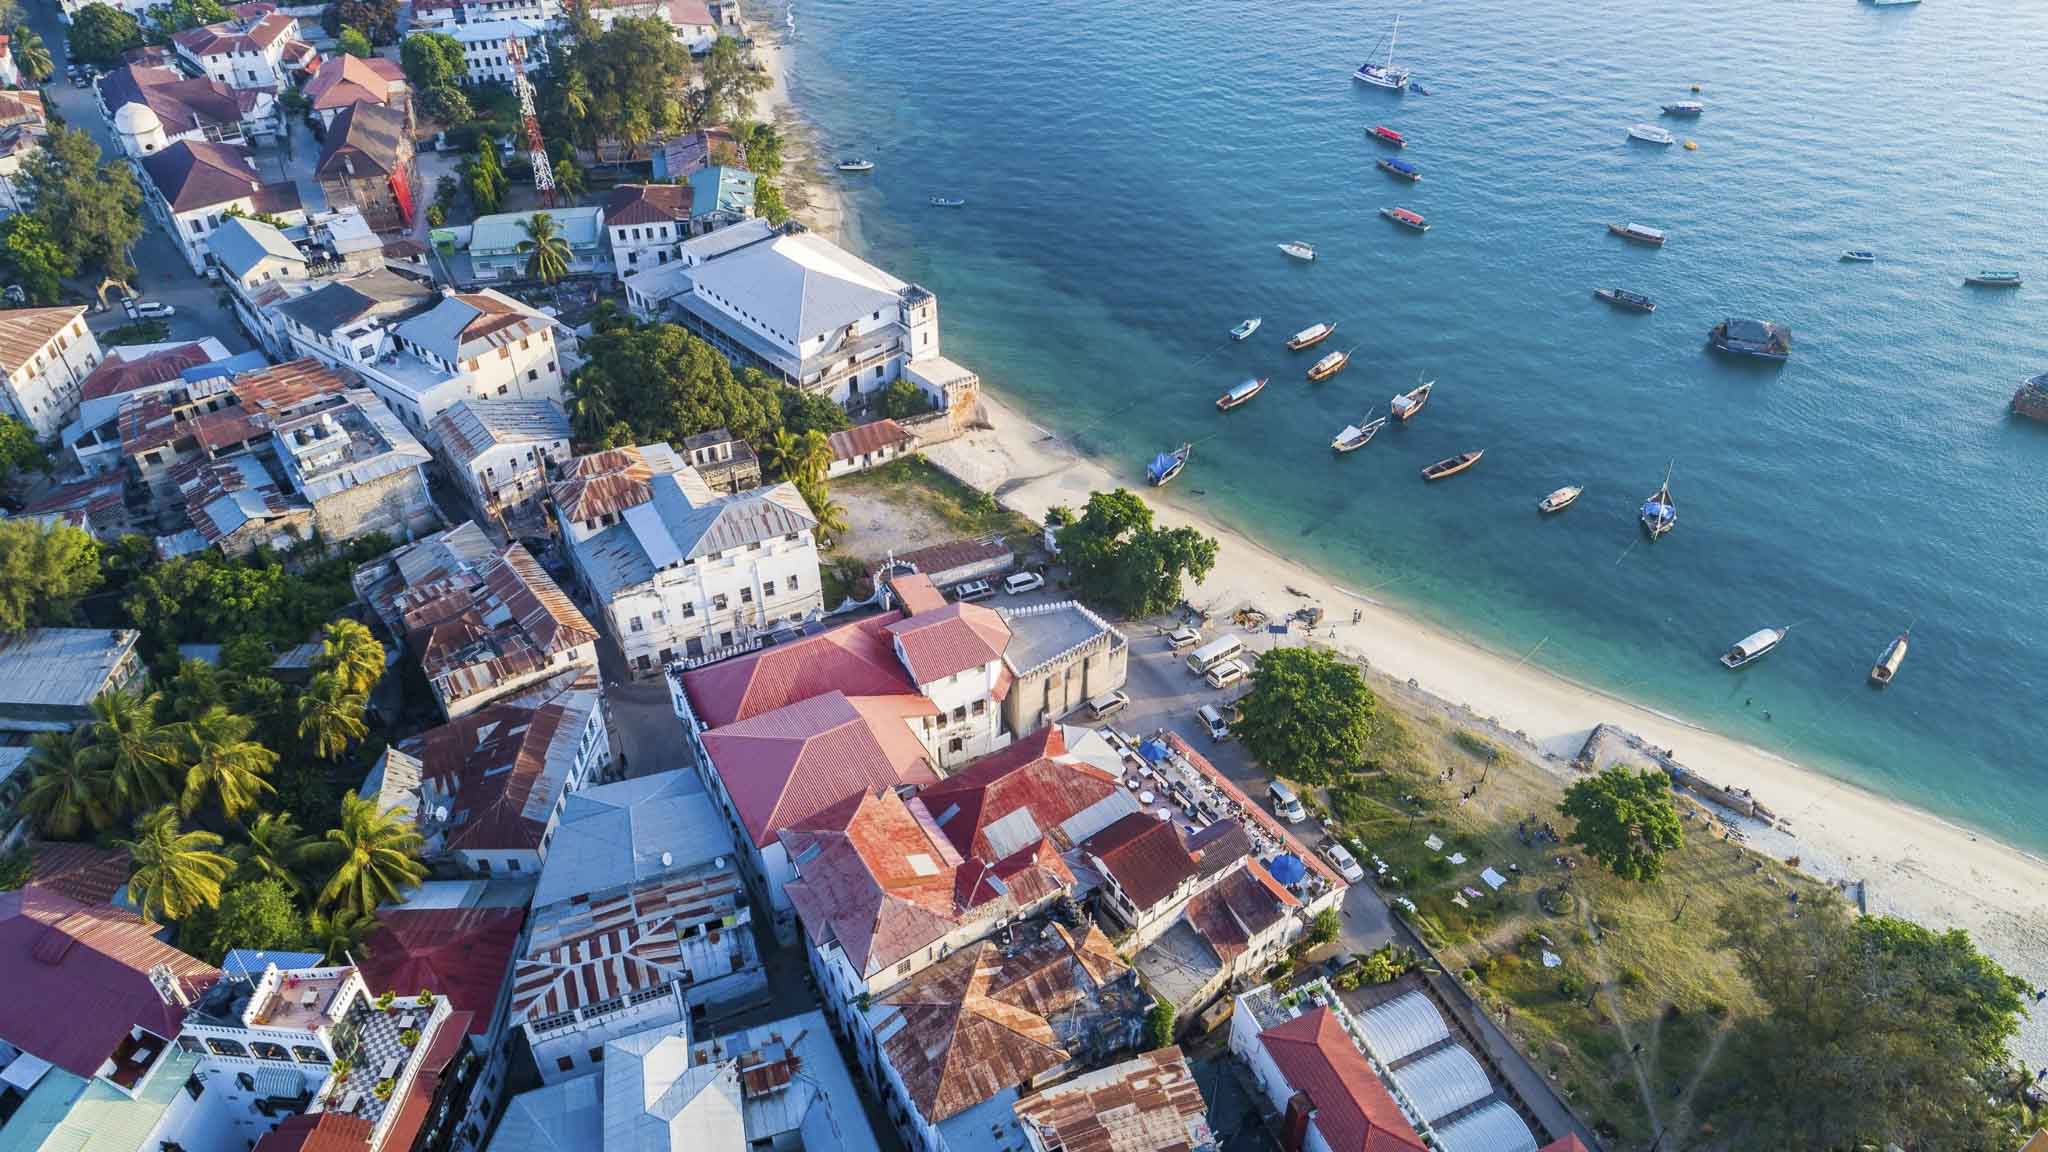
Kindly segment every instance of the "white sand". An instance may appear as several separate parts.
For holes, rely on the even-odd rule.
[[[782,182],[785,201],[794,216],[818,234],[839,243],[850,243],[847,231],[848,219],[832,167],[818,156],[814,130],[802,119],[789,94],[788,80],[792,54],[781,27],[759,22],[752,27],[756,40],[753,52],[771,79],[771,85],[757,97],[762,116],[776,125],[783,138],[784,164]]]
[[[1749,824],[1750,846],[1779,858],[1799,855],[1802,867],[1827,881],[1865,880],[1870,912],[1896,914],[1936,928],[1961,927],[2009,970],[2035,984],[2048,985],[2048,863],[1929,814],[1807,769],[1759,749],[1576,683],[1342,590],[1314,573],[1211,523],[1174,500],[1187,494],[1171,489],[1146,493],[1163,524],[1196,526],[1221,542],[1216,568],[1187,599],[1223,617],[1244,604],[1282,613],[1304,602],[1286,591],[1290,585],[1327,609],[1324,637],[1335,624],[1333,646],[1398,679],[1413,678],[1421,689],[1522,734],[1562,767],[1597,723],[1613,723],[1675,753],[1688,768],[1721,785],[1746,787],[1782,818],[1788,832]],[[983,391],[983,402],[992,428],[927,450],[933,462],[1035,519],[1057,503],[1079,508],[1091,492],[1119,486],[1115,477]],[[2048,1004],[2016,1044],[2016,1055],[2038,1067],[2048,1062]],[[1364,610],[1360,624],[1350,624],[1352,608]]]

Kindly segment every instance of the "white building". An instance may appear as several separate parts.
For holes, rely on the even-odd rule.
[[[711,3],[706,0],[596,0],[590,7],[590,15],[606,30],[621,18],[655,18],[667,23],[676,37],[695,55],[708,50],[724,29],[727,34],[736,34],[736,7],[724,2]]]
[[[245,330],[256,336],[267,353],[284,356],[291,343],[271,306],[283,301],[308,282],[308,259],[275,225],[240,217],[225,221],[208,239],[209,254],[228,288],[237,316]]]
[[[623,184],[615,187],[605,206],[603,217],[616,276],[623,280],[641,270],[665,265],[679,257],[681,243],[688,237],[692,198],[688,185],[648,184]]]
[[[404,319],[391,331],[396,355],[362,366],[372,387],[433,445],[435,419],[461,400],[546,402],[563,403],[564,372],[553,319],[493,289],[464,293],[445,293],[433,307]]]
[[[543,67],[548,63],[548,52],[543,25],[517,19],[506,19],[463,24],[439,30],[460,43],[465,70],[462,80],[466,84],[493,82],[511,84],[513,77],[513,44],[523,45],[526,54],[526,67],[531,70]]]
[[[261,88],[278,90],[317,66],[318,54],[300,38],[297,18],[281,11],[268,12],[253,21],[237,20],[177,32],[171,39],[179,59],[195,72],[234,88]]]
[[[482,516],[503,521],[511,517],[539,513],[552,469],[570,459],[571,429],[566,415],[555,401],[502,400],[480,401],[462,400],[436,418],[432,430],[442,459]]]
[[[4,388],[0,388],[5,412],[28,426],[39,439],[51,439],[70,421],[80,405],[80,384],[100,360],[101,352],[96,338],[83,322],[84,306],[60,306],[0,311],[0,370],[5,372]]]
[[[185,254],[193,274],[203,273],[211,256],[207,240],[232,209],[245,216],[268,216],[288,225],[306,222],[297,187],[293,182],[263,183],[250,155],[240,146],[202,141],[181,140],[144,157],[140,163],[147,203]]]
[[[557,518],[580,579],[605,612],[626,663],[635,676],[654,674],[673,661],[749,644],[770,631],[797,625],[823,611],[822,588],[814,531],[817,521],[794,484],[784,483],[737,493],[717,493],[666,443],[596,453],[568,461],[552,491]]]

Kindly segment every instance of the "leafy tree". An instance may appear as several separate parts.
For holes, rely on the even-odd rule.
[[[22,185],[25,199],[33,205],[28,212],[41,222],[46,234],[60,244],[76,269],[96,271],[124,282],[131,272],[125,251],[142,235],[141,193],[128,164],[106,164],[98,146],[85,131],[54,124],[42,147],[23,164]]]
[[[129,882],[131,896],[144,919],[154,922],[181,920],[201,908],[218,905],[222,894],[222,882],[235,868],[231,859],[220,852],[222,837],[203,830],[181,831],[176,810],[165,805],[137,821],[134,840],[118,842],[129,851],[133,868]]]
[[[75,271],[75,265],[65,247],[52,238],[42,220],[34,215],[16,214],[0,222],[0,256],[32,305],[50,305],[59,301],[62,279]]]
[[[1160,999],[1148,1012],[1145,1023],[1145,1041],[1148,1049],[1164,1048],[1172,1045],[1177,1013],[1171,1003]]]
[[[445,124],[462,124],[476,116],[466,93],[456,82],[446,82],[420,89],[419,105],[422,112],[430,119]]]
[[[773,432],[764,444],[765,462],[772,474],[822,493],[825,479],[832,460],[829,438],[824,432],[814,429],[798,434],[784,427]]]
[[[925,391],[908,378],[900,377],[884,389],[879,399],[879,408],[883,416],[892,419],[903,419],[921,415],[933,410],[936,406]]]
[[[162,704],[165,714],[185,722],[195,720],[208,711],[223,704],[226,697],[226,688],[217,669],[206,660],[191,658],[178,662],[176,672],[166,684]]]
[[[1682,823],[1671,799],[1669,778],[1657,769],[1634,773],[1616,764],[1597,775],[1577,781],[1568,788],[1559,811],[1576,822],[1567,840],[1581,847],[1617,875],[1637,882],[1657,879],[1663,855],[1683,844]]]
[[[1182,579],[1202,580],[1213,567],[1217,553],[1216,541],[1190,528],[1155,528],[1152,511],[1139,496],[1120,488],[1111,493],[1093,492],[1079,520],[1060,533],[1061,551],[1083,596],[1106,602],[1127,616],[1143,616],[1165,611],[1182,599]]]
[[[497,157],[495,142],[486,139],[479,142],[479,149],[476,156],[465,170],[467,189],[472,203],[480,214],[490,214],[498,210],[506,188],[506,181]]]
[[[746,167],[761,179],[776,180],[783,169],[782,139],[778,131],[772,124],[761,122],[735,126],[735,134],[743,143]]]
[[[367,726],[363,719],[367,701],[363,694],[351,691],[343,675],[335,670],[316,674],[307,691],[299,699],[300,718],[299,736],[309,742],[316,755],[328,760],[339,760],[351,744],[367,736]]]
[[[586,190],[586,183],[582,169],[575,161],[573,149],[567,140],[558,138],[550,142],[551,168],[556,190],[559,196],[572,203],[580,198]]]
[[[320,951],[326,963],[336,965],[348,962],[351,957],[358,963],[370,955],[364,941],[375,931],[376,921],[373,914],[365,914],[349,908],[340,908],[328,913],[314,912],[308,918],[308,949]]]
[[[71,622],[77,603],[101,584],[98,543],[88,533],[67,524],[44,525],[34,520],[0,519],[0,633],[17,632],[32,626],[65,624]]]
[[[229,850],[238,865],[238,875],[248,880],[274,880],[301,895],[308,888],[301,874],[301,869],[313,859],[315,841],[304,834],[290,813],[266,812],[259,815],[245,830],[246,841]]]
[[[1314,917],[1306,934],[1306,938],[1311,946],[1319,946],[1336,940],[1341,931],[1341,919],[1335,908],[1325,908]]]
[[[0,414],[0,485],[16,474],[32,470],[45,471],[49,466],[48,454],[36,439],[34,433],[27,425],[11,416]]]
[[[150,22],[148,33],[154,42],[167,42],[175,33],[193,28],[232,20],[232,13],[218,0],[172,0],[171,4],[152,6],[148,11]]]
[[[0,892],[15,891],[26,885],[33,876],[34,856],[28,845],[24,843],[0,856]]]
[[[184,768],[178,731],[157,721],[158,697],[120,688],[97,695],[89,705],[94,718],[89,727],[94,752],[108,771],[110,805],[117,814],[128,815],[149,811],[174,799],[179,791],[180,778]]]
[[[401,65],[422,114],[428,118],[446,124],[458,124],[472,119],[473,111],[461,85],[466,69],[460,42],[441,32],[415,32],[403,39],[400,55]]]
[[[334,864],[334,871],[318,895],[321,908],[351,910],[367,918],[380,904],[399,899],[406,890],[417,885],[425,878],[425,869],[417,857],[424,843],[405,810],[381,811],[375,802],[352,792],[342,795],[339,827],[327,831],[323,857]]]
[[[212,913],[193,917],[180,929],[179,945],[213,964],[219,965],[232,948],[293,949],[305,942],[308,930],[286,885],[272,878],[236,884],[225,889]]]
[[[1257,656],[1253,690],[1239,701],[1239,714],[1231,729],[1254,759],[1278,774],[1311,784],[1322,784],[1362,762],[1374,730],[1377,700],[1357,668],[1322,648],[1283,646]],[[1071,527],[1061,533],[1062,553],[1070,552]]]
[[[831,499],[822,479],[813,480],[805,476],[794,481],[800,493],[818,520],[817,533],[820,538],[827,542],[841,538],[848,530],[844,507]]]
[[[358,29],[367,42],[380,45],[396,42],[400,0],[337,0],[323,15],[323,25],[329,33],[345,40],[349,28]],[[346,47],[344,42],[344,50],[353,55],[371,55],[368,51],[356,53]]]
[[[576,375],[573,388],[579,434],[588,435],[588,430],[624,423],[635,442],[676,441],[688,436],[722,426],[749,443],[763,443],[780,424],[782,409],[777,385],[755,370],[735,375],[725,357],[678,326],[664,323],[598,333],[584,343],[588,362]]]
[[[779,392],[783,426],[796,436],[814,430],[827,434],[849,428],[850,422],[844,409],[826,396],[786,385]]]
[[[755,68],[751,49],[736,38],[720,37],[705,54],[700,64],[700,85],[698,93],[699,121],[705,124],[726,124],[750,118],[754,96],[771,86],[770,77]]]
[[[775,183],[764,179],[756,181],[754,201],[756,214],[770,223],[778,226],[787,221],[791,215],[784,201],[779,188]]]
[[[689,117],[681,98],[691,71],[690,53],[662,18],[628,16],[601,30],[587,20],[574,34],[575,42],[561,63],[564,90],[580,87],[586,92],[578,97],[585,111],[572,114],[566,98],[559,102],[573,138],[589,143],[608,137],[635,147],[656,136],[664,136],[686,127]]]
[[[337,37],[337,48],[346,55],[367,59],[374,55],[374,49],[368,37],[359,29],[350,25],[343,25]]]
[[[556,284],[568,273],[572,255],[567,240],[559,233],[552,215],[546,212],[537,212],[520,224],[526,238],[519,242],[519,249],[528,254],[525,269],[527,276],[546,284]]]
[[[71,57],[104,67],[115,67],[122,61],[124,53],[143,44],[143,33],[139,21],[128,12],[105,3],[96,2],[86,5],[74,13],[67,34],[68,51]]]
[[[340,674],[346,691],[359,694],[368,694],[384,674],[386,655],[384,648],[365,625],[355,620],[339,620],[327,625],[323,632],[321,655],[313,662],[316,671],[334,671]]]
[[[24,767],[31,773],[30,782],[16,805],[22,814],[33,820],[44,835],[60,839],[76,838],[82,831],[104,829],[113,822],[105,768],[72,731],[38,733],[32,740],[32,748]]]
[[[253,726],[250,720],[216,705],[185,725],[190,765],[180,802],[180,808],[187,816],[198,809],[210,790],[224,813],[231,819],[255,807],[261,795],[276,791],[268,779],[278,758],[276,753],[249,739]]]
[[[11,49],[18,73],[33,85],[39,86],[53,74],[55,67],[51,54],[41,37],[25,24],[15,24],[12,35]]]

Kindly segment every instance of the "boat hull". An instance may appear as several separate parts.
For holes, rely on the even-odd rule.
[[[1404,168],[1389,159],[1383,158],[1377,162],[1377,167],[1390,175],[1413,183],[1422,181],[1422,174],[1411,167]]]
[[[1253,320],[1234,328],[1231,334],[1234,341],[1241,342],[1248,339],[1257,332],[1260,326],[1260,321]]]
[[[1397,148],[1406,148],[1406,139],[1398,133],[1378,127],[1368,130],[1368,134],[1374,139],[1389,146]]]
[[[1307,379],[1312,382],[1321,382],[1341,372],[1348,365],[1349,353],[1324,359],[1310,368],[1307,373]]]
[[[1335,325],[1331,325],[1318,332],[1311,332],[1299,333],[1289,339],[1286,346],[1289,350],[1298,351],[1309,349],[1325,341],[1335,331]]]
[[[1409,407],[1404,408],[1397,403],[1392,414],[1395,419],[1405,422],[1420,412],[1427,403],[1433,391],[1433,385],[1413,390],[1395,399],[1410,401]]]
[[[1407,229],[1426,234],[1430,227],[1426,220],[1418,215],[1402,215],[1398,210],[1382,208],[1380,214],[1395,224]]]
[[[1970,276],[1965,278],[1964,283],[1971,286],[1994,288],[2016,288],[2022,286],[2023,281],[2016,277],[2011,278],[1992,276]]]
[[[1595,289],[1595,296],[1622,310],[1648,314],[1655,312],[1657,306],[1653,301],[1636,294],[1626,294],[1614,289]]]
[[[1653,246],[1662,247],[1665,243],[1665,237],[1660,233],[1652,233],[1636,230],[1626,226],[1609,223],[1607,227],[1610,232],[1632,242]]]
[[[1582,493],[1582,489],[1574,487],[1566,487],[1558,490],[1545,497],[1538,505],[1539,511],[1545,513],[1559,512],[1572,505]]]
[[[1871,670],[1869,678],[1872,684],[1881,687],[1889,685],[1895,677],[1907,654],[1909,646],[1909,639],[1905,634],[1895,639]]]
[[[1406,74],[1389,74],[1378,69],[1360,68],[1352,74],[1353,79],[1359,82],[1391,91],[1404,91],[1409,87],[1410,79]]]
[[[1261,393],[1268,382],[1264,379],[1259,379],[1254,386],[1242,391],[1234,390],[1218,398],[1216,405],[1219,410],[1228,411],[1247,403]]]
[[[1483,455],[1483,449],[1443,460],[1422,469],[1421,475],[1425,481],[1433,482],[1451,477],[1459,474],[1475,465]]]

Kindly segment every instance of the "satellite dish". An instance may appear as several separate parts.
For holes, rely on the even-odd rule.
[[[435,808],[434,817],[436,821],[445,823],[449,818],[449,811],[446,805],[440,805]]]
[[[665,851],[661,855],[660,860],[663,867],[669,867],[673,866],[673,857],[671,852]]]
[[[714,867],[721,870],[725,867],[726,863],[722,856],[716,858],[714,862]]]

